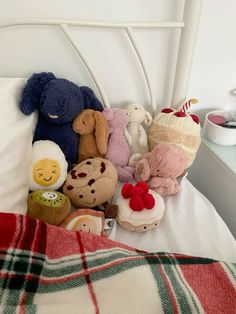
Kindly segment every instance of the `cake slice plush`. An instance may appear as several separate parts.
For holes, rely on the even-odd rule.
[[[140,181],[134,186],[130,183],[124,184],[122,188],[121,193],[116,202],[118,206],[118,214],[116,218],[119,224],[124,228],[130,231],[143,232],[157,227],[164,215],[165,207],[164,201],[162,197],[157,193],[149,188],[146,182]]]
[[[188,154],[189,158],[188,167],[192,165],[201,142],[201,138],[200,134],[201,128],[199,120],[197,116],[193,114],[186,112],[184,105],[181,109],[165,108],[159,113],[155,116],[153,121],[148,131],[148,140],[151,151],[157,144],[165,142],[175,144],[179,146]]]

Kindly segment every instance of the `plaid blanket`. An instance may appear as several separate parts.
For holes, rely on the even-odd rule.
[[[70,232],[58,227],[47,225],[39,221],[24,216],[11,214],[0,214],[0,305],[1,313],[69,313],[93,313],[122,314],[193,313],[236,313],[236,265],[203,258],[186,256],[177,254],[157,253],[148,253],[90,234],[75,232]]]

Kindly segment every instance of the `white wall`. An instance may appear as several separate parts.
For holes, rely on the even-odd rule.
[[[200,102],[193,110],[203,112],[212,108],[236,109],[236,97],[231,95],[229,91],[236,87],[236,42],[235,38],[236,24],[236,0],[204,0],[200,25],[189,89],[189,97],[199,98]],[[29,27],[21,27],[18,29],[12,28],[0,30],[0,76],[28,76],[34,71],[50,70],[61,76],[68,78],[80,84],[88,84],[94,87],[87,73],[78,61],[72,48],[65,41],[64,36],[59,29],[50,27],[34,27],[34,33],[30,32]],[[114,20],[140,20],[179,19],[182,12],[177,9],[178,5],[182,6],[183,0],[130,0],[113,1],[109,0],[26,0],[0,0],[0,19],[20,17],[58,17],[105,21]],[[137,72],[137,63],[130,50],[123,51],[121,47],[127,39],[123,34],[116,31],[110,33],[103,30],[97,31],[95,35],[96,54],[94,51],[94,43],[91,39],[92,31],[86,29],[75,34],[83,50],[91,61],[92,65],[102,82],[110,100],[115,105],[121,105],[121,100],[142,102],[147,102],[147,93],[143,86],[143,82]],[[157,105],[165,105],[166,87],[169,78],[168,73],[164,75],[171,47],[172,33],[166,30],[152,31],[148,34],[143,31],[137,31],[137,38],[144,54],[144,59],[151,76],[151,81]],[[110,73],[107,69],[111,69]]]
[[[0,76],[8,76],[28,77],[34,72],[51,71],[60,77],[64,77],[73,81],[80,85],[85,84],[91,86],[96,92],[96,88],[81,61],[77,58],[74,50],[66,40],[64,35],[58,27],[53,26],[20,26],[0,29]],[[0,0],[0,19],[37,17],[38,18],[54,18],[75,19],[85,21],[138,21],[181,20],[184,0],[118,0],[19,0]],[[113,106],[121,106],[130,102],[138,102],[142,104],[149,104],[148,96],[137,60],[129,43],[124,30],[102,29],[95,30],[90,28],[77,29],[73,27],[69,27],[71,32],[82,51],[86,56],[102,84],[108,98]],[[170,60],[173,53],[174,36],[179,34],[179,30],[167,29],[156,29],[143,30],[137,29],[135,33],[137,41],[141,49],[150,79],[155,101],[158,106],[166,105],[169,84]]]
[[[204,0],[203,3],[202,13],[194,59],[189,86],[189,96],[199,98],[200,104],[196,105],[195,110],[203,114],[213,108],[221,108],[225,110],[232,110],[236,111],[236,96],[231,96],[230,91],[236,87],[236,0]]]

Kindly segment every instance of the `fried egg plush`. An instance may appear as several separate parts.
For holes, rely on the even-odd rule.
[[[49,190],[47,189],[55,190],[59,189],[63,184],[66,178],[67,174],[67,169],[68,165],[66,161],[65,157],[62,151],[58,145],[51,141],[46,140],[44,141],[37,141],[33,144],[32,151],[32,158],[30,168],[29,188],[31,191],[40,190]]]

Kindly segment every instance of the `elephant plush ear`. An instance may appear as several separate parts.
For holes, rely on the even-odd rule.
[[[81,86],[80,89],[83,96],[84,105],[84,109],[91,109],[102,112],[104,108],[103,107],[101,103],[95,95],[93,91],[93,90],[86,86]]]
[[[34,73],[29,79],[26,84],[26,85],[23,90],[22,98],[20,103],[20,107],[22,111],[24,114],[29,115],[35,111],[40,105],[40,99],[44,86],[50,81],[56,79],[56,78],[53,73],[42,72],[40,73]]]

